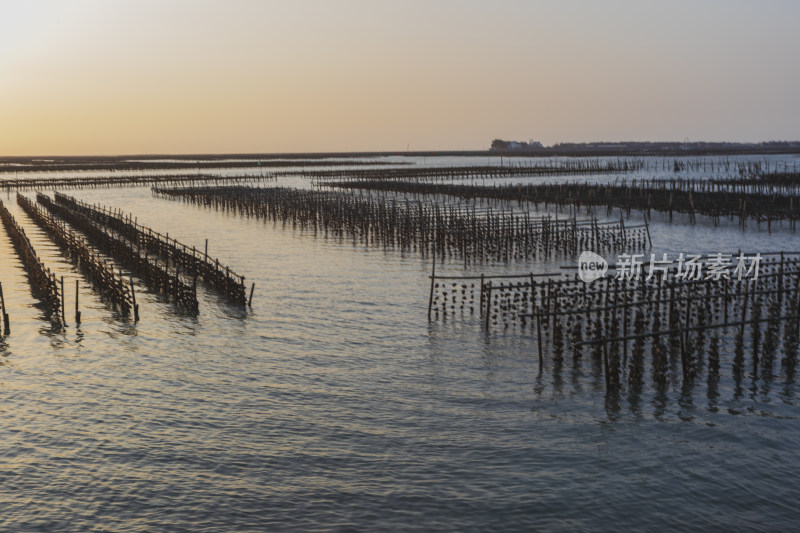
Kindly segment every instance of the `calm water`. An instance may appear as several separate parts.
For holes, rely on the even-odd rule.
[[[146,224],[201,249],[208,237],[209,252],[256,284],[252,311],[242,312],[200,287],[200,316],[186,317],[138,284],[141,321],[135,324],[114,314],[81,279],[82,324],[76,328],[72,315],[76,271],[6,194],[2,200],[25,226],[44,261],[66,280],[68,327],[54,332],[31,299],[26,279],[5,231],[0,231],[0,273],[13,331],[0,347],[0,443],[0,531],[42,531],[505,530],[735,529],[773,531],[797,528],[800,479],[798,386],[781,374],[766,381],[747,376],[737,384],[725,363],[718,388],[711,392],[703,379],[686,389],[677,381],[667,390],[606,399],[602,376],[586,356],[579,368],[538,368],[534,339],[527,331],[483,331],[477,320],[426,322],[429,262],[415,255],[355,245],[285,227],[152,197],[148,189],[109,189],[71,192],[81,199],[121,207]],[[701,220],[697,226],[653,222],[654,251],[688,252],[800,250],[800,235],[752,226],[743,234],[735,224],[716,229]],[[525,272],[557,265],[497,265],[465,269],[456,262],[438,267],[459,274],[486,271]]]

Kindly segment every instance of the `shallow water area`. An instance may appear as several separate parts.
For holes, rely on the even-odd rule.
[[[0,406],[4,420],[0,434],[0,529],[6,531],[51,531],[462,530],[562,530],[679,529],[793,530],[798,517],[800,413],[797,383],[788,375],[734,377],[724,363],[719,382],[710,388],[704,375],[688,387],[673,379],[662,390],[648,384],[641,392],[606,396],[602,375],[590,357],[560,366],[547,358],[540,371],[533,332],[523,328],[485,330],[477,316],[428,322],[427,311],[431,259],[416,252],[377,247],[304,229],[155,197],[148,188],[65,190],[80,200],[123,209],[141,223],[202,251],[208,239],[208,253],[256,285],[251,310],[231,305],[200,283],[198,316],[179,312],[161,296],[137,284],[141,321],[116,314],[15,202],[14,193],[0,195],[47,265],[66,280],[66,328],[52,328],[30,294],[24,272],[5,231],[0,229],[0,276],[13,333],[0,342]],[[650,223],[654,253],[800,250],[800,235],[790,229],[723,222],[719,227],[699,216],[697,225],[655,213]],[[455,275],[547,271],[574,264],[574,256],[544,262],[464,265],[457,257],[438,263],[437,272]],[[265,186],[308,186],[308,180],[290,175]],[[413,158],[417,165],[468,164],[444,158]],[[75,279],[79,279],[81,325],[73,317]]]

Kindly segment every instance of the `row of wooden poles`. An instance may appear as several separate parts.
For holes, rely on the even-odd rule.
[[[746,185],[762,185],[767,184],[788,187],[792,190],[796,190],[796,188],[800,183],[800,172],[796,171],[774,171],[774,172],[758,174],[751,177],[742,177],[731,180],[735,183]]]
[[[33,221],[43,229],[48,235],[80,269],[99,291],[126,315],[132,313],[135,320],[139,319],[138,305],[136,301],[133,281],[129,274],[127,281],[121,270],[115,272],[113,266],[96,254],[85,240],[66,226],[63,222],[55,218],[24,196],[17,192],[17,202]],[[78,288],[76,279],[76,289],[75,312],[76,323],[80,323],[80,312],[78,308]]]
[[[595,183],[577,183],[595,188],[607,185],[633,190],[647,188],[663,191],[690,191],[694,193],[724,193],[737,194],[784,195],[788,196],[800,194],[800,174],[781,174],[767,174],[750,178],[617,178],[607,184]],[[439,184],[408,180],[352,179],[350,180],[328,181],[321,185],[335,189],[347,189],[392,192],[403,192],[417,194],[450,194],[462,197],[475,197],[473,189],[484,192],[487,188],[477,188],[473,185]],[[501,185],[495,184],[488,188],[501,190],[515,189],[520,192],[530,187],[519,184]],[[552,186],[556,185],[570,187],[576,183],[570,182],[546,184]]]
[[[772,195],[795,195],[800,194],[800,174],[765,174],[750,178],[726,178],[722,177],[694,178],[618,179],[614,181],[613,185],[618,186],[636,188],[648,187],[666,190],[691,191],[695,193],[706,192],[718,193]]]
[[[244,168],[276,168],[299,167],[354,167],[377,166],[393,166],[411,164],[411,162],[378,160],[357,160],[275,159],[266,159],[262,160],[249,159],[245,160],[196,160],[156,161],[138,160],[116,161],[79,161],[72,163],[62,161],[58,162],[42,162],[34,163],[30,162],[0,165],[0,173],[37,172],[69,172],[85,170],[117,171],[195,169]]]
[[[150,228],[138,224],[136,219],[119,211],[115,211],[105,207],[92,205],[79,201],[72,197],[55,192],[55,202],[66,207],[117,233],[136,245],[137,249],[142,249],[159,257],[169,265],[173,265],[182,272],[193,278],[199,277],[209,286],[232,303],[245,305],[252,302],[254,284],[251,285],[249,302],[245,290],[245,276],[236,273],[227,266],[220,264],[218,257],[212,260],[208,253],[208,240],[202,253],[193,246],[189,247],[173,238],[154,231]]]
[[[435,253],[444,257],[460,257],[464,262],[507,261],[574,253],[585,248],[608,251],[644,249],[650,245],[649,230],[647,224],[626,226],[624,221],[600,223],[596,220],[579,221],[575,218],[555,220],[548,216],[536,217],[530,214],[499,210],[480,210],[455,206],[432,205],[288,188],[207,187],[203,188],[153,188],[154,194],[212,208],[294,225],[342,238],[351,238],[354,242],[398,248],[405,251],[418,250],[424,255]]]
[[[319,170],[296,172],[316,181],[411,180],[440,181],[471,180],[516,177],[528,177],[561,175],[616,174],[653,171],[696,172],[720,172],[731,173],[741,179],[758,179],[762,181],[779,180],[798,175],[797,160],[790,166],[788,162],[759,161],[755,160],[732,162],[727,158],[715,161],[711,158],[660,159],[649,157],[635,157],[599,160],[590,158],[546,159],[501,165],[485,165],[372,169],[368,168]]]
[[[594,173],[595,171],[616,172],[661,170],[679,172],[734,172],[741,176],[750,176],[775,172],[797,172],[797,158],[790,161],[774,161],[752,157],[744,161],[738,161],[725,157],[688,157],[631,156],[600,159],[588,157],[572,158],[537,158],[507,162],[502,166],[542,170],[549,169],[555,173],[565,170]],[[249,158],[237,160],[226,160],[207,159],[195,160],[187,159],[168,161],[128,160],[40,161],[17,161],[0,165],[0,173],[71,171],[82,170],[105,170],[112,171],[229,168],[275,168],[298,167],[358,167],[411,165],[411,161],[339,159],[311,159]],[[461,168],[480,168],[462,166]]]
[[[326,183],[348,188],[358,188],[418,194],[441,194],[464,198],[491,198],[558,206],[573,205],[581,207],[605,206],[609,211],[613,208],[623,209],[629,213],[633,209],[642,211],[650,215],[652,210],[669,213],[671,221],[674,213],[687,213],[693,223],[698,215],[705,215],[718,222],[721,217],[737,218],[743,226],[748,218],[767,222],[770,228],[772,221],[788,220],[793,226],[800,216],[800,195],[770,194],[714,189],[712,185],[697,186],[694,182],[683,180],[666,181],[640,181],[610,184],[567,183],[528,185],[521,184],[485,186],[386,181]]]
[[[152,289],[169,297],[178,306],[191,313],[198,313],[198,304],[196,292],[196,280],[182,275],[175,266],[171,267],[157,257],[150,257],[147,251],[110,229],[94,221],[88,216],[59,203],[54,202],[44,195],[38,195],[37,199],[49,212],[63,220],[82,233],[91,245],[127,268]]]
[[[741,177],[756,177],[774,174],[789,173],[798,174],[798,159],[794,157],[790,166],[788,161],[771,161],[766,158],[760,160],[753,158],[736,162],[734,166],[736,173]]]
[[[230,177],[200,173],[200,169],[273,168],[301,167],[302,169],[280,173],[284,175],[301,175],[316,180],[362,180],[385,179],[469,180],[514,177],[577,174],[627,173],[635,171],[672,170],[676,172],[708,171],[715,172],[734,172],[742,179],[778,182],[796,181],[798,176],[797,161],[791,163],[754,160],[732,162],[727,158],[716,161],[712,158],[686,158],[674,159],[647,157],[618,157],[613,159],[581,158],[552,159],[546,158],[496,165],[468,165],[435,167],[425,166],[412,166],[409,161],[320,160],[312,159],[284,160],[247,160],[219,161],[211,160],[189,161],[124,161],[28,162],[0,165],[0,189],[30,189],[78,187],[107,187],[125,185],[146,185],[156,183],[177,183],[230,180],[237,182],[249,179],[260,179],[265,176],[234,176]],[[196,169],[198,173],[181,175],[64,177],[19,178],[18,173],[45,172],[72,172],[84,170],[121,171],[150,171]],[[344,167],[339,169],[307,169],[307,167]]]
[[[55,203],[47,195],[37,194],[37,200],[47,211],[17,192],[17,202],[23,210],[73,261],[100,292],[125,314],[133,313],[135,320],[140,319],[132,276],[128,274],[127,281],[120,268],[116,273],[114,267],[96,253],[91,246],[102,250],[135,273],[150,287],[171,297],[176,304],[191,312],[198,312],[196,291],[197,277],[201,276],[212,287],[232,301],[245,305],[244,279],[219,263],[218,259],[212,262],[206,250],[202,257],[193,247],[190,255],[187,247],[177,242],[102,208],[96,208],[57,193],[60,203]],[[54,273],[40,260],[24,230],[17,222],[4,205],[0,201],[0,216],[27,273],[34,296],[43,303],[52,322],[57,325],[66,325],[64,299],[64,278],[58,281]],[[10,333],[10,325],[0,284],[0,310],[2,314],[4,336]],[[78,324],[81,320],[78,280],[76,280],[75,317]],[[70,229],[65,221],[82,232],[83,236]],[[251,304],[254,284],[250,292]]]
[[[514,163],[503,165],[484,165],[425,167],[419,166],[388,168],[330,169],[295,171],[290,173],[299,174],[315,181],[330,180],[430,180],[471,180],[516,177],[525,177],[572,174],[593,174],[633,172],[642,169],[644,164],[640,159],[623,158],[616,160],[603,161],[595,159],[577,158],[559,160],[546,160],[535,162]]]
[[[63,277],[60,284],[56,277],[38,256],[32,244],[22,228],[0,200],[0,217],[27,274],[34,297],[38,298],[43,304],[50,320],[56,325],[64,324],[63,291]],[[9,330],[8,320],[3,300],[4,330]]]
[[[129,174],[101,176],[65,177],[10,178],[0,179],[0,189],[11,190],[31,190],[72,188],[83,189],[114,187],[124,187],[147,186],[157,183],[174,185],[199,184],[217,184],[246,183],[258,181],[275,180],[273,176],[249,175],[226,176],[222,175],[193,173],[195,174],[136,175]]]
[[[797,163],[797,158],[793,158],[791,166],[787,160],[777,161],[766,159],[757,159],[758,156],[750,156],[745,160],[732,160],[728,157],[683,157],[679,158],[652,156],[641,156],[643,170],[667,171],[671,170],[676,173],[681,172],[717,172],[734,173],[740,176],[751,176],[774,172],[796,172],[798,168]]]
[[[726,337],[733,337],[733,372],[740,375],[749,368],[754,376],[763,373],[772,376],[777,350],[783,348],[782,365],[788,374],[793,374],[797,361],[800,327],[800,253],[761,254],[759,268],[753,269],[753,256],[744,256],[747,270],[741,278],[737,275],[688,279],[678,277],[676,268],[659,269],[649,280],[646,269],[638,280],[606,276],[589,284],[575,277],[533,273],[517,276],[481,276],[457,277],[432,275],[428,318],[444,320],[480,316],[485,327],[518,327],[531,330],[536,339],[540,365],[546,350],[558,364],[569,354],[576,365],[584,352],[588,348],[594,360],[602,363],[608,388],[619,388],[626,380],[629,386],[640,386],[649,365],[653,382],[664,384],[667,379],[667,362],[670,355],[679,356],[683,380],[693,379],[704,364],[719,365],[720,350]],[[644,363],[649,344],[650,365]],[[736,265],[738,256],[732,253]]]

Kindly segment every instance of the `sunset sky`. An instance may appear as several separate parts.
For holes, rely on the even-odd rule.
[[[558,142],[608,140],[708,140],[751,141],[800,139],[800,1],[502,1],[498,2],[460,1],[136,1],[3,1],[0,13],[0,155],[282,152],[327,151],[389,151],[487,148],[493,138]]]

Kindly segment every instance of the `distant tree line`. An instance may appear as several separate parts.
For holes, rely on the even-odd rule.
[[[491,150],[531,150],[542,149],[543,147],[542,142],[530,141],[525,142],[521,141],[509,141],[498,139],[493,139],[491,146]]]
[[[605,152],[624,153],[651,153],[666,152],[670,153],[691,152],[744,152],[767,151],[786,151],[795,152],[800,150],[800,141],[770,141],[755,143],[685,141],[681,142],[660,142],[638,141],[608,142],[558,143],[546,148],[540,142],[530,141],[512,141],[500,139],[494,139],[491,144],[490,151],[507,152],[526,152],[569,153],[582,152],[601,153]]]

